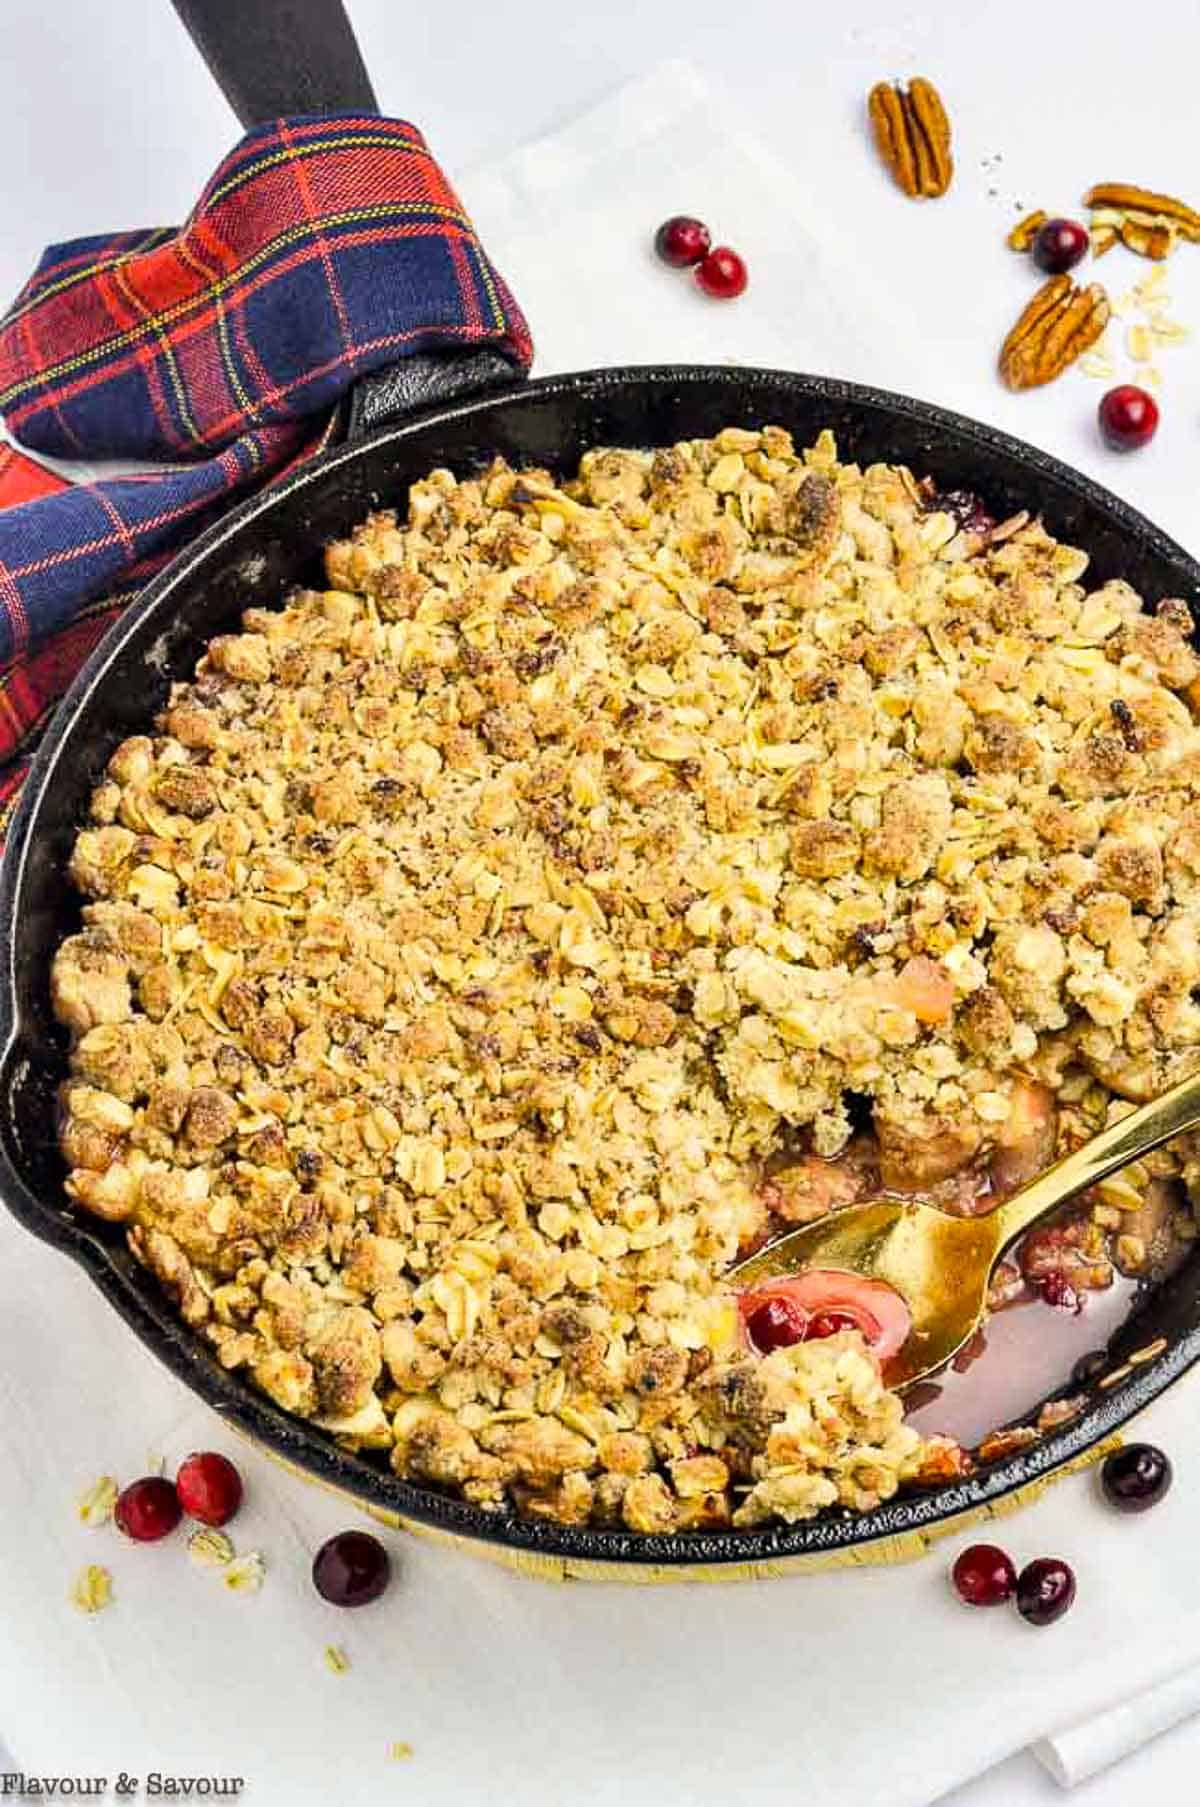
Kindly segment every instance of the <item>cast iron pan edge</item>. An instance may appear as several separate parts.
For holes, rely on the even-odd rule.
[[[797,1525],[673,1538],[525,1521],[415,1488],[285,1414],[217,1364],[114,1235],[70,1212],[55,1187],[40,1198],[30,1168],[46,1158],[18,1128],[30,1115],[52,1144],[53,1094],[64,1067],[60,1048],[49,1037],[45,958],[22,929],[37,908],[38,886],[54,885],[62,864],[46,867],[46,849],[74,827],[63,819],[63,792],[85,797],[113,745],[158,708],[169,676],[188,671],[198,649],[171,638],[172,605],[242,543],[243,603],[279,600],[252,593],[259,543],[267,543],[273,519],[325,494],[392,451],[413,477],[440,461],[438,441],[453,441],[471,463],[493,447],[567,467],[594,443],[661,443],[710,432],[723,424],[794,424],[801,435],[831,425],[844,457],[891,457],[949,487],[978,488],[993,509],[1038,508],[1042,486],[1059,506],[1047,506],[1050,527],[1094,551],[1094,577],[1128,574],[1139,587],[1200,600],[1200,565],[1137,512],[1061,462],[992,428],[918,401],[830,379],[748,368],[665,367],[603,370],[542,379],[508,395],[458,402],[330,452],[238,507],[196,540],[154,580],[93,654],[62,703],[40,747],[14,820],[0,876],[0,922],[10,926],[0,981],[0,1195],[24,1227],[76,1260],[149,1350],[223,1417],[278,1455],[361,1500],[442,1531],[568,1561],[662,1567],[768,1564],[783,1558],[844,1550],[916,1532],[993,1503],[1088,1451],[1200,1359],[1200,1312],[1193,1261],[1113,1339],[1111,1361],[1161,1335],[1168,1346],[1108,1392],[1094,1390],[1081,1417],[1032,1446],[957,1484],[905,1496],[860,1516],[834,1514]],[[120,662],[138,644],[153,700],[139,693],[122,701]],[[632,437],[604,423],[631,412],[653,429]],[[378,486],[359,494],[355,506],[397,497],[386,486],[386,455]],[[208,620],[203,636],[218,632],[224,621]]]

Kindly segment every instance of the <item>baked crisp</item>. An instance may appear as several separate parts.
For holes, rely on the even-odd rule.
[[[726,1270],[774,1228],[846,1203],[866,1185],[970,1187],[1020,1150],[1031,1098],[1053,1098],[1051,1142],[1062,1148],[1199,1064],[1200,674],[1187,607],[1171,599],[1149,614],[1123,582],[1084,589],[1085,557],[1031,522],[960,518],[901,468],[841,466],[828,433],[802,455],[773,427],[650,452],[593,451],[571,483],[498,464],[467,482],[440,471],[412,488],[407,524],[384,512],[326,553],[327,590],[298,592],[217,639],[155,725],[114,752],[70,861],[85,920],[53,962],[53,1005],[74,1036],[60,1132],[72,1200],[115,1223],[225,1365],[350,1446],[386,1451],[402,1476],[559,1521],[670,1531],[871,1507],[907,1480],[956,1472],[957,1453],[912,1431],[857,1330],[757,1358],[746,1348]],[[1166,1152],[1091,1201],[1096,1215],[1054,1245],[1081,1285],[1100,1284],[1117,1226],[1152,1254],[1145,1189],[1180,1226],[1180,1157]]]

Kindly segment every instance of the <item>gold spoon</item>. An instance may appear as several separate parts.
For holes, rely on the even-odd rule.
[[[896,1390],[905,1390],[947,1364],[977,1329],[984,1315],[990,1278],[998,1260],[1014,1240],[1076,1193],[1148,1153],[1171,1138],[1200,1126],[1200,1076],[1198,1072],[1107,1128],[1016,1191],[987,1215],[953,1217],[916,1197],[889,1195],[841,1210],[783,1236],[731,1269],[730,1278],[741,1288],[815,1267],[846,1271],[886,1283],[902,1296],[912,1315],[912,1328],[904,1345],[887,1365],[886,1380]]]

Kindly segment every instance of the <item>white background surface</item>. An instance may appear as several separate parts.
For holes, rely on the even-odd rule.
[[[1177,191],[1200,188],[1194,93],[1199,33],[1194,8],[1170,1],[1138,13],[1098,0],[1087,6],[1027,1],[902,9],[890,0],[811,8],[799,0],[613,0],[593,10],[549,0],[486,8],[466,0],[456,11],[385,0],[352,0],[351,9],[383,108],[417,121],[452,174],[560,123],[622,80],[668,55],[685,54],[722,82],[796,178],[796,212],[832,224],[853,253],[851,265],[866,297],[921,333],[929,396],[1003,425],[1091,470],[1200,551],[1196,498],[1200,451],[1200,351],[1164,350],[1163,431],[1150,451],[1122,463],[1096,446],[1091,416],[1100,388],[1076,376],[1035,396],[1008,397],[992,378],[993,350],[1028,291],[1028,275],[1001,245],[1016,202],[1069,212],[1092,180],[1119,178]],[[237,129],[164,0],[119,0],[103,10],[87,0],[8,0],[4,27],[8,79],[0,126],[0,299],[16,290],[45,241],[84,232],[178,219]],[[940,83],[956,124],[960,176],[950,197],[935,207],[908,206],[885,185],[861,138],[861,95],[877,76],[922,71]],[[1180,1730],[1074,1794],[1081,1807],[1121,1807],[1136,1799],[1191,1799],[1200,1747],[1200,1725]],[[1064,1798],[1028,1757],[1018,1757],[953,1797],[954,1807],[1012,1807]],[[1200,249],[1184,248],[1170,272],[1177,317],[1200,329]],[[1114,253],[1102,271],[1116,289],[1146,272]],[[778,1801],[804,1800],[804,1776],[780,1777]],[[813,364],[798,308],[792,363]],[[403,1770],[390,1794],[419,1801],[417,1774]],[[752,269],[769,263],[769,247],[741,243]],[[781,1592],[781,1610],[802,1610],[802,1585]],[[735,218],[719,221],[720,235],[739,243]],[[630,219],[631,244],[656,222]],[[680,210],[702,209],[703,197],[680,194]],[[864,1703],[875,1729],[887,1703]],[[713,358],[723,354],[715,310]],[[589,362],[609,355],[598,342]]]

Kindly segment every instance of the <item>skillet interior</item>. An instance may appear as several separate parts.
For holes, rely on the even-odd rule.
[[[1090,583],[1122,575],[1151,601],[1174,594],[1200,607],[1200,565],[1132,509],[1057,461],[1000,433],[923,403],[826,379],[747,369],[684,367],[601,371],[540,380],[519,391],[455,405],[329,453],[235,510],[195,542],[152,583],[94,654],[57,713],[28,780],[0,875],[0,920],[9,931],[0,974],[0,1191],[20,1222],[79,1261],[148,1347],[224,1417],[289,1462],[358,1496],[364,1503],[455,1536],[479,1539],[579,1572],[596,1563],[639,1570],[737,1570],[787,1559],[882,1560],[897,1540],[925,1539],[961,1516],[1014,1494],[1093,1447],[1200,1357],[1200,1247],[1167,1286],[1140,1297],[1080,1418],[1027,1450],[993,1464],[967,1481],[892,1501],[864,1515],[833,1514],[796,1526],[671,1538],[516,1520],[404,1483],[368,1457],[349,1455],[220,1367],[127,1252],[118,1228],[80,1219],[66,1207],[54,1134],[55,1090],[65,1072],[65,1041],[50,1012],[47,979],[53,949],[79,922],[79,903],[61,876],[90,791],[115,744],[145,726],[163,702],[171,679],[188,675],[208,637],[229,629],[247,605],[271,606],[291,583],[316,581],[320,547],[378,506],[404,506],[408,484],[439,464],[467,473],[495,454],[567,472],[595,444],[647,446],[712,434],[725,425],[783,424],[804,444],[828,425],[844,459],[901,461],[945,487],[976,490],[999,517],[1028,506],[1059,538],[1091,552]],[[1121,1376],[1124,1356],[1162,1338],[1162,1352]]]

